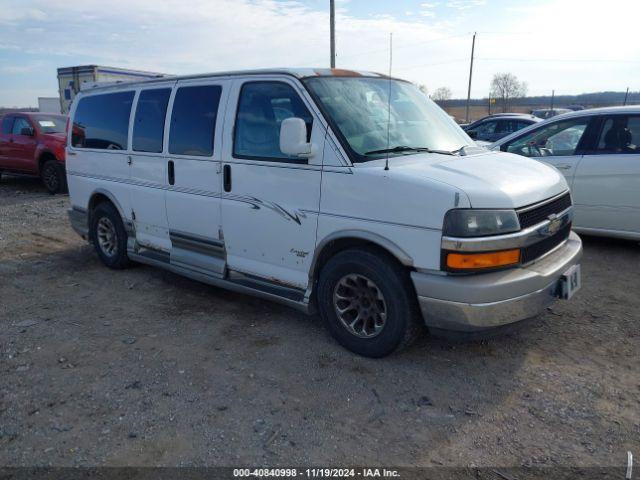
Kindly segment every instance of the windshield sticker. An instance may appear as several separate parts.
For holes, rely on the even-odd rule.
[[[53,121],[49,120],[39,120],[38,122],[41,127],[55,127],[55,123]]]

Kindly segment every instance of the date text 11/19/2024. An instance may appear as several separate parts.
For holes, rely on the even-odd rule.
[[[264,468],[250,469],[233,469],[233,476],[238,478],[245,477],[252,477],[299,478],[355,478],[359,477],[366,478],[391,478],[401,476],[397,470],[381,468],[308,468],[304,469],[286,468]]]

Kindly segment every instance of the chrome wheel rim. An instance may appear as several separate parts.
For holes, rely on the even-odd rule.
[[[117,252],[117,235],[115,227],[109,218],[103,217],[99,219],[97,226],[97,239],[99,247],[104,254],[109,257],[113,257]]]
[[[380,334],[386,324],[387,312],[386,302],[382,293],[376,284],[365,276],[358,274],[348,274],[341,278],[334,289],[333,300],[335,312],[341,324],[349,333],[360,338],[372,338]]]
[[[47,167],[44,172],[44,181],[47,186],[52,190],[57,188],[58,184],[58,178],[57,173],[53,167]]]

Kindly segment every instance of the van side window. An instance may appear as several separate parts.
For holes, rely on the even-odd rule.
[[[134,91],[121,92],[97,95],[81,98],[75,113],[72,130],[72,145],[77,148],[86,148],[116,150],[127,150],[127,144],[130,114],[134,96]]]
[[[215,125],[222,88],[214,85],[183,87],[178,88],[175,96],[171,118],[171,125],[169,139],[169,150],[171,154],[200,156],[211,156],[213,153]]]
[[[169,87],[164,89],[155,89],[142,91],[139,96],[136,109],[132,142],[132,148],[134,151],[158,153],[162,152],[165,120],[166,112],[171,90]]]
[[[307,140],[310,140],[313,118],[301,99],[291,86],[282,82],[249,82],[244,84],[241,90],[238,105],[236,120],[233,153],[235,157],[260,160],[280,161],[302,161],[296,157],[290,157],[282,153],[279,146],[280,126],[284,119],[292,117],[298,117],[303,119],[307,126]]]
[[[5,116],[2,121],[2,134],[6,134],[7,135],[11,134],[14,117],[12,116]]]

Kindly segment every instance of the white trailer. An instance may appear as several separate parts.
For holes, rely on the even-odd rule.
[[[97,82],[128,82],[132,81],[157,78],[167,76],[162,73],[134,70],[113,67],[94,65],[79,66],[58,68],[57,72],[59,88],[59,94],[60,112],[66,114],[69,112],[71,104],[77,93],[87,84],[94,84]]]
[[[42,113],[50,113],[61,114],[61,108],[60,101],[58,97],[38,97],[38,111]]]

